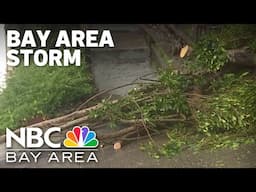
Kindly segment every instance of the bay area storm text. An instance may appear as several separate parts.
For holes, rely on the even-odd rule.
[[[7,51],[7,65],[12,66],[16,66],[20,64],[22,59],[24,66],[30,66],[30,59],[33,59],[33,63],[38,66],[43,66],[47,65],[52,66],[68,66],[73,63],[76,67],[81,65],[81,50],[77,48],[102,48],[107,47],[114,48],[114,42],[110,30],[103,30],[100,34],[100,30],[88,30],[84,31],[80,30],[72,30],[70,38],[66,30],[60,30],[56,40],[55,47],[58,49],[42,49],[47,47],[47,40],[52,30],[45,30],[44,32],[40,30],[36,30],[36,33],[31,30],[26,30],[21,38],[20,32],[16,30],[7,30],[7,47],[11,49]],[[32,48],[41,47],[40,49],[23,49],[28,47]],[[37,44],[36,38],[40,40]],[[66,48],[61,50],[62,47]]]

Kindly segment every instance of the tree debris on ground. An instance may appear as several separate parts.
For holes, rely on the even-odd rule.
[[[183,65],[190,69],[185,72],[177,69],[173,67],[173,63],[169,63],[165,69],[159,70],[159,80],[148,80],[144,83],[138,83],[139,86],[130,91],[128,96],[113,101],[110,97],[106,98],[94,106],[88,107],[90,103],[98,98],[102,95],[111,91],[131,84],[123,85],[109,90],[105,90],[93,96],[80,105],[75,112],[54,119],[48,120],[32,125],[40,127],[58,126],[64,129],[77,125],[88,125],[91,129],[96,131],[100,127],[104,127],[113,128],[111,132],[97,134],[98,139],[104,144],[112,143],[115,150],[119,150],[130,140],[147,137],[153,142],[152,135],[160,133],[162,129],[176,130],[175,126],[178,124],[184,128],[185,132],[180,133],[179,137],[191,132],[197,136],[197,144],[201,145],[210,138],[220,138],[222,134],[232,144],[232,136],[235,135],[239,138],[247,136],[251,141],[256,142],[253,138],[256,134],[255,128],[256,120],[256,112],[255,108],[256,100],[255,73],[252,69],[238,68],[242,66],[253,66],[256,60],[253,51],[253,47],[249,49],[245,49],[241,48],[242,44],[238,47],[231,46],[224,37],[225,35],[218,33],[219,36],[206,34],[196,41],[192,39],[175,27],[175,25],[165,25],[160,28],[174,34],[179,40],[179,56]],[[164,154],[167,153],[173,154],[172,149],[179,152],[185,145],[189,146],[189,143],[183,140],[178,140],[177,131],[173,136],[170,132],[170,143],[165,148]],[[236,68],[241,69],[234,72],[224,68],[231,63],[235,63]],[[249,30],[253,31],[249,35],[254,32],[255,27]],[[225,143],[223,139],[218,140]],[[226,33],[230,33],[229,28]],[[242,65],[236,65],[238,63],[242,63]],[[150,31],[148,28],[144,31]],[[242,140],[246,143],[248,140]]]

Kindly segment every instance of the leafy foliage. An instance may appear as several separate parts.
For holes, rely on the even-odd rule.
[[[7,87],[0,96],[0,130],[3,130],[7,127],[13,129],[23,125],[23,123],[28,122],[35,118],[45,118],[56,115],[58,113],[62,110],[71,106],[92,93],[93,89],[91,83],[91,77],[87,70],[85,62],[81,67],[74,66],[64,67],[39,67],[32,65],[28,67],[20,66],[15,69],[11,77],[7,81]]]
[[[217,94],[210,97],[204,101],[203,106],[200,110],[196,112],[198,125],[199,130],[207,134],[214,133],[229,131],[235,131],[253,128],[255,126],[256,118],[256,112],[255,108],[256,100],[255,93],[256,87],[253,79],[246,79],[246,75],[244,74],[239,76],[235,75],[227,75],[224,77],[225,81],[221,80],[217,83],[220,87],[217,92]],[[222,85],[219,84],[223,81]]]
[[[188,61],[189,67],[193,69],[191,70],[210,72],[214,72],[218,71],[227,63],[228,59],[227,51],[224,47],[224,43],[217,38],[214,37],[209,35],[203,38],[197,42],[194,46],[193,57],[189,63]]]
[[[192,70],[192,76],[180,74],[170,68],[160,71],[159,76],[159,84],[143,87],[131,92],[129,96],[123,99],[105,111],[100,114],[104,117],[109,115],[117,117],[116,122],[121,119],[142,119],[141,113],[143,113],[143,117],[148,124],[146,125],[155,127],[159,126],[160,119],[176,114],[184,117],[190,121],[189,127],[185,122],[180,128],[177,123],[164,126],[169,127],[168,135],[169,141],[160,147],[155,145],[151,140],[147,145],[142,146],[142,150],[147,150],[149,154],[155,158],[162,156],[172,157],[178,153],[186,149],[190,149],[196,151],[204,149],[217,149],[227,147],[232,149],[236,149],[242,144],[255,143],[255,129],[256,111],[254,106],[256,105],[255,80],[254,76],[248,73],[240,74],[228,74],[220,75],[220,72],[228,61],[228,49],[242,47],[248,45],[252,50],[256,50],[255,41],[252,40],[256,33],[255,25],[250,26],[246,25],[222,25],[220,30],[206,34],[193,46],[192,54],[186,62],[188,67]],[[193,86],[206,89],[207,96],[201,97],[200,104],[190,105],[188,94]],[[134,100],[138,103],[140,110],[136,107]],[[116,115],[112,114],[114,110]]]
[[[149,126],[155,126],[155,122],[158,120],[168,118],[173,115],[177,115],[177,117],[182,117],[189,116],[190,110],[187,101],[186,96],[183,94],[188,87],[191,83],[191,80],[184,77],[176,73],[171,70],[167,70],[160,73],[160,80],[158,83],[154,83],[149,86],[141,86],[130,91],[129,95],[119,100],[117,103],[113,104],[108,100],[102,100],[103,107],[99,108],[95,110],[90,112],[90,118],[95,120],[102,121],[109,121],[110,125],[114,126],[121,120],[134,120],[141,119]]]
[[[211,134],[211,136],[207,136],[198,132],[192,127],[192,128],[185,125],[180,124],[176,124],[169,129],[167,133],[168,138],[168,142],[160,145],[154,143],[150,141],[147,143],[141,146],[141,150],[146,151],[152,157],[158,159],[162,156],[169,158],[172,158],[178,154],[183,151],[188,150],[194,153],[198,153],[200,151],[205,150],[209,150],[213,151],[224,148],[228,148],[234,150],[238,149],[242,144],[251,144],[256,143],[256,134],[255,130],[251,130],[246,132],[231,133],[229,132],[217,134]]]
[[[221,26],[220,31],[210,34],[216,38],[218,38],[222,41],[225,48],[225,49],[229,49],[240,48],[244,46],[248,46],[252,40],[254,40],[256,32],[256,25],[237,24],[229,25],[231,24],[228,24]]]
[[[164,126],[169,129],[168,134],[169,141],[158,148],[151,140],[147,145],[140,147],[148,152],[153,158],[159,158],[162,156],[172,157],[178,153],[186,149],[190,149],[196,151],[203,149],[217,149],[227,147],[234,149],[244,143],[248,144],[256,142],[254,138],[256,133],[255,127],[256,113],[255,107],[256,102],[254,76],[248,73],[240,74],[226,74],[212,81],[208,80],[209,87],[207,91],[209,95],[203,97],[199,105],[193,106],[188,103],[190,90],[192,86],[200,86],[202,84],[200,76],[192,76],[183,75],[173,71],[170,68],[160,72],[159,83],[155,83],[149,86],[142,86],[131,91],[128,96],[123,98],[114,104],[107,100],[102,101],[103,107],[91,112],[91,118],[98,121],[106,121],[111,123],[111,125],[116,125],[123,120],[134,120],[135,123],[138,119],[143,119],[147,127],[158,128],[161,124],[161,119],[171,119],[174,117],[180,119],[174,124],[165,124]],[[204,77],[203,81],[207,80]]]
[[[229,59],[227,50],[231,49],[235,49],[245,47],[251,48],[250,49],[255,52],[256,48],[256,43],[255,39],[256,31],[256,25],[248,25],[242,24],[240,25],[223,25],[219,26],[219,30],[215,31],[210,31],[201,37],[198,42],[193,45],[193,51],[191,56],[187,62],[188,66],[194,71],[205,72],[216,72],[221,70],[223,66],[227,63]]]

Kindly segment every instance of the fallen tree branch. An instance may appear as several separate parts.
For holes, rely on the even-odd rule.
[[[85,117],[82,117],[72,121],[70,121],[62,125],[59,126],[63,129],[61,130],[64,130],[68,128],[72,128],[73,126],[77,126],[82,124],[88,120],[88,116],[83,116]]]
[[[249,52],[247,47],[242,47],[244,48],[228,50],[228,56],[231,63],[234,64],[244,66],[252,67],[256,67],[256,54]]]
[[[141,129],[138,131],[131,131],[131,132],[126,134],[119,139],[114,142],[114,146],[113,146],[115,150],[119,150],[120,149],[125,145],[131,142],[132,141],[141,139],[145,139],[149,138],[148,134],[146,133],[145,129]],[[163,133],[162,131],[158,131],[160,132],[151,133],[150,135],[152,136],[159,135]]]
[[[120,130],[112,133],[104,134],[100,135],[99,133],[97,136],[97,138],[101,140],[114,138],[122,136],[129,133],[133,131],[137,131],[137,130],[142,128],[140,127],[138,127],[133,126],[123,129]]]
[[[89,124],[89,125],[93,130],[97,129],[101,129],[102,128],[107,127],[108,124],[105,122],[100,123],[96,124],[97,125]]]
[[[172,119],[152,119],[149,121],[156,122],[183,122],[186,120],[183,118],[174,118]],[[128,124],[142,123],[144,120],[142,119],[140,119],[126,120],[122,119],[124,120],[120,120],[121,123]]]
[[[137,78],[133,81],[131,82],[134,83],[139,80],[145,80],[142,78],[155,74],[159,73],[157,72],[152,72],[145,74]],[[156,79],[156,81],[157,81],[157,80]]]
[[[176,28],[174,24],[167,24],[165,25],[168,30],[172,33],[173,33],[185,42],[190,45],[192,45],[193,41],[191,40],[189,36],[188,36],[183,32],[180,30]]]
[[[44,121],[39,123],[34,124],[26,127],[34,127],[43,128],[47,128],[51,127],[56,126],[56,123],[56,122],[60,123],[57,125],[58,126],[62,128],[62,131],[68,128],[70,128],[77,125],[80,125],[88,120],[88,116],[81,117],[75,120],[69,121],[65,123],[64,121],[62,125],[61,122],[62,121],[67,118],[69,118],[73,115],[72,114],[68,114],[70,115],[67,115],[53,119]],[[5,139],[6,135],[2,135],[1,137],[0,135],[0,143],[4,141],[5,141]],[[20,134],[20,129],[17,129],[13,132],[16,134]],[[83,112],[87,110],[83,110],[84,111],[79,111],[78,115],[79,114]],[[90,110],[92,110],[93,107],[91,107]]]
[[[42,128],[54,126],[65,123],[65,122],[70,121],[74,119],[79,118],[86,115],[90,111],[98,108],[102,106],[103,105],[99,104],[94,106],[78,111],[76,111],[72,113],[59,117],[52,119],[46,120],[26,127],[38,127]]]
[[[206,99],[207,98],[210,96],[204,95],[203,95],[195,93],[185,93],[185,95],[190,96],[194,96]]]
[[[139,133],[137,131],[133,131],[129,133],[128,133],[125,135],[120,139],[114,143],[113,147],[115,150],[119,150],[126,144],[132,140],[125,140],[128,138],[132,137],[137,134]]]
[[[143,82],[143,83],[142,82],[138,83],[132,82],[134,83],[130,83],[122,85],[112,88],[104,90],[96,94],[88,99],[77,108],[76,110],[79,110],[91,101],[102,95],[118,89],[133,85],[140,84],[151,84],[153,84],[148,82],[148,83]]]
[[[153,143],[154,142],[146,125],[143,113],[143,111],[139,105],[134,99],[133,101],[139,110],[141,115],[141,122],[150,139]]]
[[[99,108],[102,107],[102,104],[97,104],[97,105],[87,108],[77,111],[72,112],[72,113],[59,117],[47,120],[34,124],[25,127],[37,127],[44,128],[53,126],[57,126],[62,125],[69,121],[71,121],[78,118],[83,119],[81,118],[87,117],[88,120],[88,117],[86,115],[91,111]],[[110,102],[113,104],[115,103],[119,100],[114,100]]]

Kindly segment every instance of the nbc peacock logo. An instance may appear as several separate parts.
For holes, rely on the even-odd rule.
[[[85,126],[81,127],[77,126],[73,128],[72,131],[68,131],[66,134],[66,138],[63,143],[65,147],[70,148],[95,148],[97,147],[99,143],[96,137],[96,133],[93,131],[89,131],[91,130],[87,127]]]

